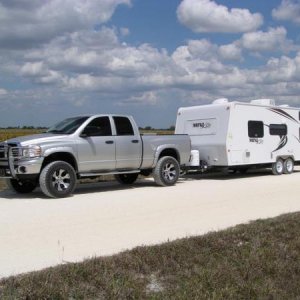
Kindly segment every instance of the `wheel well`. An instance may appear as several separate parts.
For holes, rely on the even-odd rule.
[[[54,161],[63,161],[68,163],[73,167],[76,172],[78,171],[77,163],[75,158],[72,154],[65,152],[56,152],[58,153],[54,153],[46,157],[43,162],[42,167],[43,168],[48,164]]]
[[[174,158],[180,163],[180,157],[177,151],[174,149],[168,148],[170,149],[165,149],[160,153],[159,158],[160,159],[162,157],[166,156],[170,156]]]

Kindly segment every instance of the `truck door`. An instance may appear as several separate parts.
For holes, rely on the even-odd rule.
[[[88,124],[82,132],[78,144],[79,172],[85,172],[110,171],[115,169],[116,159],[115,138],[112,134],[110,119],[106,116],[102,116],[94,119]]]
[[[140,136],[138,132],[135,133],[131,122],[129,118],[121,116],[113,116],[116,132],[116,169],[121,170],[135,170],[139,168],[141,163],[142,149],[142,144]]]

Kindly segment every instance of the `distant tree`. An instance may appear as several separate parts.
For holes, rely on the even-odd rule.
[[[152,130],[152,127],[151,126],[147,126],[143,129],[148,130]]]
[[[175,130],[175,126],[173,125],[172,124],[169,128],[169,130],[175,131],[173,130]]]

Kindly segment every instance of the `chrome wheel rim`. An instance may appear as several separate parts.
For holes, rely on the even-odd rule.
[[[163,176],[165,179],[166,180],[170,182],[174,180],[175,179],[177,174],[175,166],[173,163],[166,163],[163,168]]]
[[[286,168],[288,172],[292,172],[293,170],[293,163],[289,158],[286,162]]]
[[[278,173],[282,173],[283,171],[283,165],[282,161],[278,160],[280,161],[277,161],[276,165],[276,169]]]
[[[52,185],[57,191],[61,192],[67,190],[70,186],[70,174],[64,169],[59,169],[55,171],[52,176]]]

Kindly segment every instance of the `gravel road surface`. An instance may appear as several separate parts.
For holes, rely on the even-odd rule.
[[[290,175],[275,176],[266,171],[243,175],[195,175],[180,179],[176,186],[168,187],[157,187],[152,179],[140,180],[132,186],[123,186],[114,182],[80,185],[73,197],[62,199],[48,199],[38,189],[30,195],[19,195],[7,190],[0,192],[0,278],[68,262],[74,262],[95,256],[110,255],[140,245],[149,245],[226,228],[238,224],[261,218],[273,217],[281,214],[300,210],[300,172],[298,167],[298,171]]]

